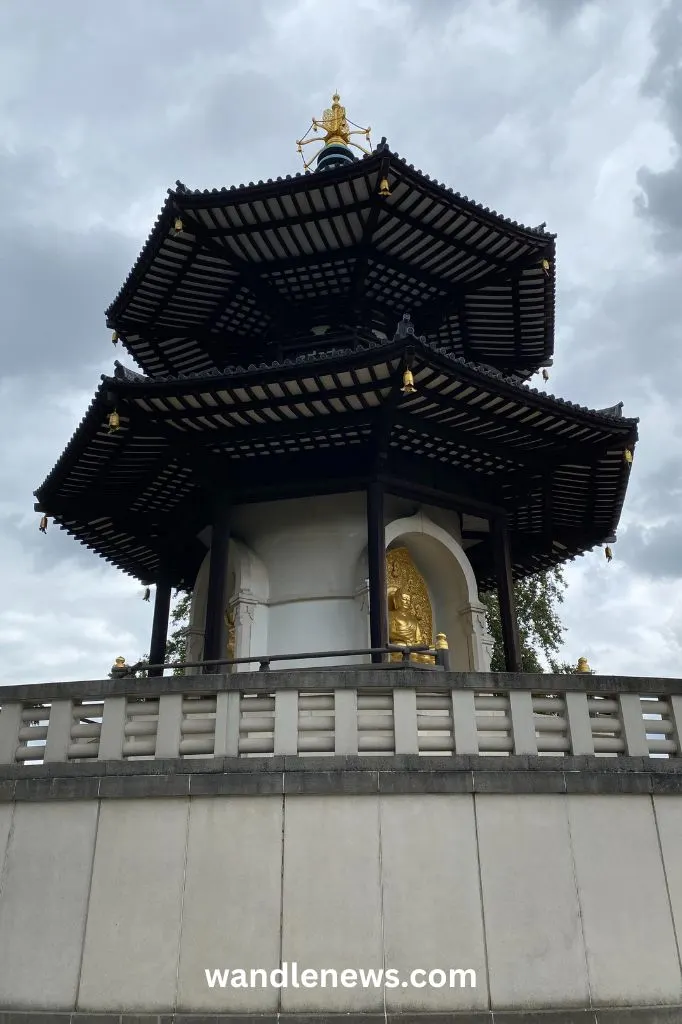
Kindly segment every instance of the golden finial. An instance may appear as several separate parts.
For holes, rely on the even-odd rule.
[[[308,171],[323,149],[331,145],[338,145],[355,148],[368,155],[372,151],[353,141],[352,136],[364,135],[370,148],[370,127],[363,128],[348,120],[346,114],[346,108],[340,104],[340,95],[336,91],[332,97],[332,106],[325,110],[321,119],[313,118],[311,126],[305,136],[297,141],[297,151],[303,156],[302,146],[312,143],[322,143],[320,148],[308,162],[304,161],[304,169]],[[324,138],[315,137],[307,138],[309,131],[324,132]]]

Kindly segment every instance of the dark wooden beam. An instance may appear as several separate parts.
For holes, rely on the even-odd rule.
[[[171,580],[165,573],[157,583],[155,597],[149,659],[150,665],[164,664],[168,631],[171,593]],[[151,668],[149,672],[149,676],[161,676],[164,670]]]
[[[384,647],[388,642],[388,623],[386,573],[386,557],[384,503],[384,488],[379,479],[369,481],[367,489],[367,522],[370,632],[370,647],[375,648]],[[379,662],[383,660],[381,655],[372,655],[372,662]]]
[[[495,564],[506,672],[522,672],[522,659],[513,588],[511,549],[507,523],[505,517],[497,516],[491,522],[495,555]]]
[[[224,619],[228,599],[227,588],[228,558],[230,534],[230,517],[231,503],[226,495],[222,494],[215,497],[213,502],[212,531],[209,561],[209,576],[208,581],[203,660],[208,661],[220,659],[224,654],[222,641],[225,632]],[[214,666],[208,671],[218,671]]]

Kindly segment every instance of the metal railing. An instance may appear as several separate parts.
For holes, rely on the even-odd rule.
[[[437,648],[426,645],[401,646],[388,644],[384,647],[289,654],[262,655],[240,658],[171,662],[148,664],[142,660],[134,665],[112,670],[112,677],[123,678],[134,676],[141,672],[160,675],[166,670],[197,668],[209,675],[221,667],[258,664],[258,671],[268,671],[273,662],[325,660],[331,658],[364,657],[369,656],[383,664],[386,656],[399,654],[402,663],[414,663],[413,655],[427,655],[433,659],[433,666],[449,670],[449,653],[447,648]],[[420,667],[430,667],[424,662],[420,662]]]
[[[668,680],[603,679],[589,676],[526,676],[447,673],[443,671],[406,673],[396,664],[397,673],[372,667],[261,673],[114,680],[0,688],[0,764],[65,761],[273,755],[418,754],[422,755],[493,754],[682,757],[682,681]]]

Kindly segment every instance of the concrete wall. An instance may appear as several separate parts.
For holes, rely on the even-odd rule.
[[[421,793],[417,795],[210,796],[0,803],[0,1010],[183,1012],[448,1011],[682,1004],[682,979],[676,937],[682,931],[682,796]],[[403,978],[412,968],[474,968],[478,988],[316,989],[208,989],[203,968],[276,968],[281,961],[298,962],[301,968],[398,968]]]

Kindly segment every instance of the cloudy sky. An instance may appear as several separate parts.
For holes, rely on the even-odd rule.
[[[682,346],[682,5],[673,0],[245,0],[0,0],[0,671],[0,683],[103,677],[119,652],[134,660],[146,651],[152,612],[139,587],[56,529],[40,535],[32,497],[80,420],[102,373],[111,372],[115,356],[102,312],[116,294],[152,225],[168,187],[178,178],[192,187],[218,187],[298,171],[294,141],[338,88],[351,116],[425,172],[511,218],[558,232],[558,328],[555,363],[547,390],[596,409],[624,401],[626,415],[640,416],[640,440],[612,564],[598,550],[570,565],[564,613],[567,661],[585,655],[599,672],[682,676]]]

